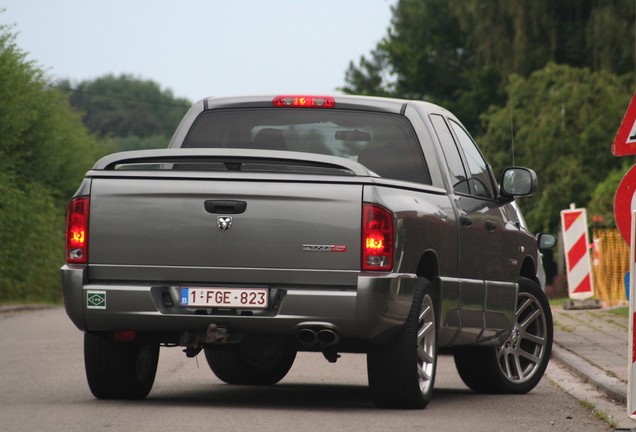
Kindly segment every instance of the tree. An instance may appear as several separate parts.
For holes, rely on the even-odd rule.
[[[573,202],[584,207],[589,201],[596,186],[604,180],[609,172],[620,167],[623,162],[611,154],[610,147],[630,98],[630,80],[603,71],[599,72],[550,63],[544,68],[533,73],[526,79],[517,75],[511,76],[508,92],[510,97],[507,106],[493,107],[482,117],[486,133],[478,139],[480,146],[498,172],[505,166],[514,164],[527,166],[536,170],[540,180],[540,189],[538,196],[520,201],[529,225],[535,230],[556,231],[559,221],[559,212]],[[515,134],[511,138],[511,127]]]
[[[463,72],[471,59],[471,53],[466,50],[466,33],[458,31],[459,25],[454,15],[450,13],[448,0],[430,0],[426,1],[400,0],[392,10],[393,16],[387,37],[381,42],[379,47],[384,53],[396,76],[395,91],[403,97],[441,101],[450,99],[457,88]]]
[[[6,26],[0,26],[0,98],[3,102],[0,106],[0,146],[0,171],[13,173],[19,185],[35,181],[47,187],[56,198],[65,199],[74,192],[84,173],[98,156],[94,139],[90,138],[82,126],[79,116],[70,108],[64,97],[57,91],[51,88],[44,75],[15,45],[14,37]]]
[[[349,94],[355,94],[371,96],[382,96],[389,97],[395,94],[394,84],[390,75],[390,69],[386,53],[379,49],[375,49],[371,54],[371,59],[361,56],[358,67],[351,61],[345,76],[346,85],[341,90]]]
[[[428,100],[443,105],[460,116],[468,128],[476,134],[482,133],[478,117],[492,105],[502,105],[505,101],[505,88],[509,75],[514,73],[524,78],[551,62],[621,75],[632,72],[634,67],[634,49],[625,49],[626,44],[632,46],[634,31],[634,2],[630,0],[399,0],[392,9],[392,20],[386,36],[372,52],[371,61],[362,56],[358,65],[350,64],[345,76],[346,86],[342,89],[348,93],[373,94]],[[377,86],[383,76],[392,78],[392,86]]]
[[[11,301],[37,300],[42,301],[59,301],[59,267],[63,261],[65,208],[67,199],[74,193],[84,174],[98,156],[95,140],[86,132],[78,116],[59,92],[50,87],[44,74],[15,44],[15,37],[10,27],[0,25],[0,125],[0,216],[0,300]]]
[[[23,183],[10,173],[0,172],[0,195],[2,199],[0,206],[0,301],[23,302],[27,301],[42,302],[60,302],[59,283],[59,269],[64,259],[64,210],[53,197],[51,191],[36,181]]]
[[[57,86],[63,93],[68,95],[70,103],[74,108],[83,113],[83,122],[89,130],[100,137],[119,138],[133,136],[144,138],[155,135],[171,136],[179,122],[191,104],[188,100],[174,97],[170,90],[162,90],[158,84],[150,80],[143,80],[124,74],[117,77],[110,74],[91,81],[83,81],[73,86],[68,80],[59,82]]]
[[[534,0],[530,2],[523,0],[500,0],[480,1],[467,0],[463,1],[449,1],[450,11],[458,20],[463,31],[468,32],[471,48],[475,54],[475,67],[487,66],[499,70],[504,80],[511,72],[526,77],[535,70],[543,68],[548,62],[553,62],[621,74],[632,72],[634,65],[634,50],[626,50],[624,44],[633,42],[634,28],[634,2],[629,0]]]
[[[447,0],[430,0],[426,1],[408,0],[400,0],[392,9],[393,16],[388,34],[372,52],[370,61],[362,57],[357,68],[352,62],[346,74],[347,85],[344,90],[351,93],[372,94],[379,90],[401,97],[432,100],[446,100],[453,94],[461,77],[463,63],[465,58],[465,34],[457,30],[458,24],[455,18],[450,14]],[[393,82],[389,85],[382,86],[382,77],[391,77]]]
[[[633,49],[626,49],[626,46],[630,46],[634,36],[634,3],[630,0],[624,0],[610,2],[593,10],[586,31],[586,36],[588,52],[588,63],[595,70],[604,70],[620,74],[633,73],[635,60]]]
[[[606,178],[596,186],[592,192],[590,201],[587,206],[588,213],[601,219],[597,222],[606,227],[616,227],[614,216],[614,199],[619,185],[624,176],[631,166],[624,158],[621,167],[616,168],[609,172]]]

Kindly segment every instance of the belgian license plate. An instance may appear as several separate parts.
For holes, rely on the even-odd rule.
[[[181,291],[180,306],[186,307],[225,308],[240,308],[263,309],[268,308],[268,303],[269,293],[267,288],[241,288],[191,287],[183,287]]]

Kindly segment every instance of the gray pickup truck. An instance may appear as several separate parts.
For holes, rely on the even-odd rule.
[[[333,363],[344,353],[366,353],[371,400],[381,408],[423,408],[432,399],[438,351],[452,354],[463,381],[474,391],[486,393],[527,393],[540,381],[549,360],[552,343],[552,319],[549,306],[537,280],[538,239],[523,227],[512,200],[536,192],[536,174],[528,168],[510,167],[497,179],[460,121],[444,108],[426,102],[365,97],[284,95],[268,97],[208,98],[195,103],[178,126],[168,149],[125,152],[104,157],[90,170],[69,205],[65,264],[61,270],[64,303],[71,321],[85,333],[84,350],[87,379],[94,397],[109,399],[145,398],[155,381],[160,346],[181,347],[189,358],[203,352],[212,372],[225,383],[241,385],[272,385],[285,377],[299,351],[317,352]]]

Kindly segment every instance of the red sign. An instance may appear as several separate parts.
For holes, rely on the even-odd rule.
[[[617,189],[614,202],[614,213],[616,224],[622,236],[627,243],[630,244],[631,218],[632,209],[636,210],[636,198],[635,194],[636,190],[636,164],[630,168],[630,169],[624,176]]]
[[[616,156],[636,155],[636,93],[634,93],[625,115],[618,130],[617,134],[614,140],[611,151]]]

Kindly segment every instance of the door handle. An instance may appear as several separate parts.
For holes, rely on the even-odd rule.
[[[490,232],[494,231],[497,227],[497,223],[494,221],[487,219],[486,218],[484,225],[487,231]]]
[[[472,225],[473,221],[471,217],[465,215],[461,215],[459,218],[459,220],[462,226],[466,227],[470,227]]]
[[[205,210],[210,213],[221,214],[240,214],[245,212],[247,204],[245,201],[225,200],[206,200],[204,203]]]

